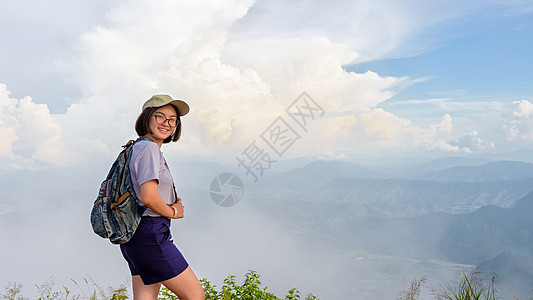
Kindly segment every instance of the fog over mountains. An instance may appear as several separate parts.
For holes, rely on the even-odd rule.
[[[395,168],[358,164],[346,161],[301,160],[287,161],[268,171],[255,184],[242,168],[229,164],[169,161],[180,196],[185,200],[186,218],[173,222],[172,228],[175,240],[201,278],[207,277],[220,287],[224,278],[231,274],[241,276],[249,269],[255,269],[272,291],[282,294],[295,286],[304,293],[313,293],[323,299],[394,299],[410,280],[426,275],[434,287],[460,280],[463,272],[480,271],[488,280],[494,272],[499,278],[498,289],[503,300],[516,296],[525,299],[533,296],[533,277],[531,273],[533,246],[533,164],[527,162],[496,160],[481,158],[449,158]],[[99,165],[85,165],[70,169],[36,171],[23,177],[16,172],[0,175],[0,189],[8,192],[0,208],[0,239],[8,242],[0,262],[2,269],[0,283],[23,282],[28,290],[52,276],[62,283],[88,276],[106,284],[115,285],[128,279],[127,268],[116,247],[94,235],[89,226],[89,212],[100,181],[105,176],[108,166],[102,161]],[[222,172],[232,172],[244,180],[244,197],[236,206],[224,208],[216,205],[209,197],[209,186],[212,179]]]
[[[471,161],[471,165],[453,166],[444,169],[428,171],[421,165],[408,170],[412,174],[406,178],[398,178],[354,163],[331,161],[314,161],[301,168],[269,176],[251,192],[259,208],[268,211],[281,220],[298,228],[299,232],[311,236],[322,235],[332,239],[347,251],[354,250],[426,261],[434,260],[452,262],[464,265],[480,265],[478,269],[488,281],[490,274],[497,274],[504,299],[513,299],[512,294],[526,299],[533,294],[533,277],[527,267],[531,262],[533,250],[533,192],[533,164],[514,161],[499,161],[489,162],[479,159]],[[503,255],[508,258],[506,263],[493,263]],[[524,273],[519,281],[513,280],[517,271]],[[435,161],[426,165],[430,170],[436,166]],[[466,163],[466,159],[454,161]],[[276,194],[274,200],[269,194]]]
[[[510,208],[516,200],[530,193],[533,180],[525,171],[522,176],[515,174],[514,178],[469,181],[451,179],[451,175],[456,172],[456,167],[438,172],[441,176],[439,180],[397,178],[350,163],[315,161],[303,167],[282,173],[271,175],[262,180],[251,192],[254,199],[261,199],[260,203],[269,203],[273,201],[294,202],[304,202],[311,206],[315,203],[326,203],[322,209],[338,216],[349,213],[350,217],[386,216],[405,217],[416,216],[436,212],[463,213],[472,212],[481,207],[489,204]],[[494,174],[495,178],[506,171],[515,169],[516,162],[497,162],[480,166],[466,167],[476,178],[489,177],[495,163],[499,166],[500,172]],[[269,191],[277,191],[276,198],[270,197]],[[532,170],[533,164],[525,164]],[[422,174],[413,178],[425,178]],[[450,180],[441,180],[447,176]],[[339,210],[339,206],[346,207]]]

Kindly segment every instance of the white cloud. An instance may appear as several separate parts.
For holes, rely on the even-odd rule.
[[[18,101],[14,99],[8,97],[9,94],[7,90],[5,85],[0,84],[0,110],[1,114],[0,123],[0,127],[2,134],[2,139],[0,139],[0,154],[4,157],[13,155],[11,148],[13,143],[18,139],[15,130],[16,125],[17,121],[14,115],[16,107]]]
[[[491,150],[495,148],[494,142],[485,141],[478,136],[479,135],[477,131],[472,131],[465,134],[460,138],[459,138],[450,143],[466,153],[476,152],[488,150]]]
[[[185,130],[183,138],[192,142],[195,149],[188,147],[183,151],[193,153],[205,153],[206,149],[226,143],[239,129],[234,128],[243,114],[249,114],[258,108],[272,107],[272,97],[268,96],[269,87],[250,69],[241,70],[221,62],[219,55],[225,41],[229,26],[234,20],[243,16],[251,3],[234,1],[209,1],[189,2],[159,1],[155,2],[139,1],[128,1],[108,12],[109,25],[98,27],[82,36],[76,46],[77,58],[63,64],[70,65],[75,79],[84,91],[85,96],[79,99],[79,104],[72,105],[64,115],[57,117],[64,130],[67,143],[82,157],[96,157],[103,154],[108,155],[117,149],[117,141],[124,141],[135,136],[133,125],[143,102],[153,93],[168,93],[175,97],[186,99],[192,107],[191,114],[183,119]],[[253,115],[248,118],[260,119]],[[103,144],[110,145],[107,149]]]
[[[29,157],[34,161],[45,162],[62,155],[61,145],[79,160],[115,156],[119,146],[135,135],[133,125],[142,104],[151,94],[164,92],[189,101],[192,113],[184,118],[183,141],[168,149],[184,155],[232,156],[253,141],[304,90],[319,103],[330,116],[321,126],[333,130],[336,134],[318,129],[312,135],[339,148],[323,150],[330,153],[352,147],[353,143],[345,137],[353,136],[370,144],[407,149],[443,149],[458,151],[458,146],[450,145],[451,116],[444,117],[440,124],[412,124],[412,121],[375,107],[395,94],[397,90],[418,80],[405,77],[384,77],[372,71],[362,73],[348,72],[342,67],[355,61],[363,61],[395,52],[404,42],[424,29],[462,15],[457,9],[458,4],[442,10],[431,9],[420,1],[412,1],[413,5],[399,5],[391,0],[385,5],[366,2],[324,4],[318,1],[301,3],[236,1],[213,1],[177,2],[168,0],[148,1],[118,1],[105,15],[107,20],[79,37],[72,55],[64,58],[62,65],[72,75],[71,79],[84,94],[63,114],[51,115],[31,100],[25,111],[35,108],[39,116],[49,115],[42,139],[32,142],[43,144]],[[17,132],[9,125],[4,125],[7,139],[0,148],[4,156],[22,152],[21,131]],[[12,116],[4,122],[21,122]],[[439,2],[437,7],[446,7]]]
[[[513,104],[517,104],[517,110],[513,112],[513,115],[519,119],[529,119],[531,116],[533,112],[533,104],[526,100],[522,100],[520,101],[514,101]]]
[[[503,131],[504,130],[507,139],[512,141],[514,140],[533,141],[533,104],[527,100],[522,100],[518,101],[513,101],[513,107],[512,116],[510,116],[508,120],[506,120],[502,126]]]
[[[407,78],[382,77],[372,72],[361,74],[346,71],[341,67],[358,55],[346,45],[333,43],[325,36],[283,39],[271,38],[226,41],[234,21],[245,16],[251,3],[240,4],[230,1],[223,3],[178,3],[161,1],[154,5],[140,0],[132,3],[127,2],[108,13],[112,25],[100,27],[82,36],[77,46],[80,57],[76,63],[78,80],[88,95],[79,104],[71,106],[66,115],[59,119],[69,139],[80,138],[68,146],[86,149],[83,154],[95,152],[92,145],[104,141],[116,141],[132,132],[132,124],[143,101],[154,92],[167,92],[174,96],[186,98],[192,106],[191,114],[184,118],[183,142],[188,146],[179,149],[181,153],[192,154],[235,153],[255,138],[303,91],[307,91],[324,105],[327,112],[352,111],[378,104],[393,95],[392,89],[406,82]],[[145,19],[158,20],[146,23]]]
[[[0,129],[2,133],[2,138],[0,142],[0,164],[2,168],[9,168],[17,169],[26,168],[38,168],[41,164],[50,165],[64,164],[69,160],[64,151],[61,136],[61,129],[54,121],[45,104],[36,104],[30,97],[26,97],[20,100],[8,97],[10,93],[7,89],[6,85],[0,83]]]
[[[355,149],[363,149],[367,152],[372,149],[383,151],[437,151],[470,153],[476,151],[489,150],[494,148],[494,144],[480,139],[476,131],[468,132],[458,139],[454,138],[452,133],[453,125],[452,117],[448,114],[443,115],[439,123],[421,124],[414,124],[408,119],[399,117],[380,108],[365,109],[353,114],[327,120],[327,132],[336,138],[338,142],[331,147],[349,148],[345,151],[358,151]]]
[[[322,100],[325,110],[329,112],[339,112],[352,111],[366,107],[371,107],[389,98],[394,94],[393,90],[405,82],[408,78],[383,77],[373,72],[368,72],[361,74],[344,70],[343,65],[353,60],[358,54],[345,45],[332,42],[329,38],[322,36],[297,38],[248,38],[244,40],[230,40],[222,55],[225,61],[241,68],[249,67],[256,71],[260,77],[271,85],[273,94],[281,99],[288,105],[303,91],[308,92],[311,96]]]
[[[415,0],[397,1],[393,0],[371,1],[344,1],[326,2],[318,0],[289,2],[278,0],[259,1],[251,8],[248,17],[238,21],[235,27],[236,33],[241,33],[245,39],[260,37],[273,38],[305,38],[311,36],[328,36],[332,42],[345,45],[358,53],[351,62],[359,62],[394,57],[410,56],[440,46],[449,39],[465,33],[470,27],[463,26],[454,28],[453,32],[445,30],[449,26],[459,22],[463,23],[475,18],[478,14],[484,17],[510,5],[506,3],[490,3],[480,0],[466,2],[457,0],[439,0],[433,1]]]

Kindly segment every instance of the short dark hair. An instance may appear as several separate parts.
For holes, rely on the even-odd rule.
[[[147,134],[151,133],[149,125],[150,119],[152,115],[159,107],[151,107],[143,110],[137,119],[135,125],[135,130],[139,136],[144,136]],[[175,142],[178,141],[181,135],[181,122],[178,109],[174,105],[170,105],[175,109],[178,121],[178,124],[174,131],[172,135],[164,140],[163,143]]]

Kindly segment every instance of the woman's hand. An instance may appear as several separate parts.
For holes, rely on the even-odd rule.
[[[158,192],[157,187],[157,180],[152,180],[144,183],[140,186],[140,196],[141,200],[145,205],[153,211],[165,217],[170,218],[183,218],[183,214],[184,210],[180,198],[177,198],[177,202],[170,206],[165,203],[163,199]]]
[[[173,204],[172,203],[171,207],[175,207],[177,210],[177,214],[175,215],[176,216],[171,218],[175,219],[182,218],[184,217],[184,206],[183,206],[181,198],[177,197],[177,201]]]

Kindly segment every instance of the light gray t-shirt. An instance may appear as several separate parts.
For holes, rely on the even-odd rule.
[[[173,188],[173,180],[169,170],[165,164],[165,160],[162,152],[157,144],[151,141],[140,140],[134,144],[133,149],[132,156],[129,164],[132,181],[134,189],[138,197],[140,197],[140,186],[144,183],[155,179],[158,183],[158,192],[167,204],[173,204],[176,200]],[[161,216],[148,208],[147,208],[143,215],[144,216]],[[139,205],[144,206],[144,204],[139,199]]]

